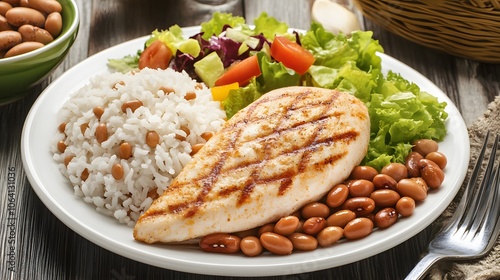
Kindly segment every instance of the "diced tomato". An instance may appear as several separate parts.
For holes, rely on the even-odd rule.
[[[239,86],[243,86],[247,84],[252,78],[260,75],[261,71],[258,63],[257,56],[254,55],[247,58],[230,66],[224,74],[215,81],[215,86],[219,86],[231,84],[237,82]]]
[[[153,69],[166,69],[169,65],[169,63],[173,55],[171,49],[162,42],[158,40],[154,42],[143,51],[139,58],[139,70],[147,67]]]
[[[301,75],[307,72],[310,66],[314,63],[315,59],[313,55],[307,50],[295,42],[285,37],[280,36],[276,36],[271,46],[271,55],[275,60],[279,61],[288,68],[292,69]]]

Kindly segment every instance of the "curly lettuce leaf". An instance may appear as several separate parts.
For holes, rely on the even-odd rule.
[[[391,162],[402,162],[410,151],[414,140],[425,138],[441,141],[446,134],[445,121],[448,115],[445,111],[446,103],[441,103],[433,96],[420,90],[417,85],[390,71],[384,76],[381,70],[381,59],[376,53],[384,51],[377,41],[372,38],[372,32],[366,31],[356,31],[347,36],[343,34],[335,35],[327,31],[318,23],[312,23],[309,31],[301,37],[302,45],[313,53],[316,58],[314,65],[309,69],[307,82],[314,86],[335,89],[352,94],[364,102],[368,109],[371,123],[371,135],[368,152],[363,163],[379,169]]]
[[[421,90],[417,85],[406,80],[397,74],[390,71],[385,77],[381,78],[379,88],[372,94],[370,103],[368,108],[371,122],[371,138],[368,152],[363,163],[379,169],[390,162],[404,162],[404,159],[411,150],[411,143],[416,140],[426,138],[438,141],[442,141],[446,134],[445,122],[448,116],[445,110],[446,102],[439,102],[437,98]]]
[[[177,25],[173,25],[167,30],[161,30],[163,31],[155,30],[153,31],[151,37],[146,41],[145,46],[147,47],[157,40],[159,40],[166,44],[169,47],[173,54],[177,53],[177,49],[178,50],[183,53],[196,57],[199,55],[201,48],[197,40],[190,38],[186,39],[183,36],[182,28]]]
[[[228,96],[222,103],[225,110],[227,118],[229,119],[235,114],[239,111],[247,106],[262,96],[263,94],[256,90],[256,84],[255,79],[252,79],[251,83],[245,87],[241,87],[236,90],[230,90]]]
[[[381,69],[381,59],[375,54],[378,52],[383,52],[383,48],[378,42],[372,38],[373,33],[370,31],[356,31],[351,33],[349,37],[341,33],[337,35],[325,30],[321,24],[313,22],[309,30],[304,34],[300,36],[301,45],[312,52],[316,59],[314,64],[334,68],[339,68],[349,61],[354,61],[359,69],[366,71],[374,68]]]
[[[140,50],[139,49],[136,55],[128,55],[120,59],[109,59],[107,65],[111,68],[116,70],[117,71],[124,73],[131,71],[138,68],[139,58],[142,51]]]
[[[288,34],[289,27],[285,22],[281,22],[277,20],[277,19],[273,17],[269,17],[267,13],[263,12],[260,16],[254,19],[254,23],[255,27],[254,30],[254,34],[257,35],[262,34],[266,39],[273,40],[276,35],[284,34]]]
[[[285,67],[282,63],[278,62],[273,62],[268,55],[260,51],[257,55],[258,56],[259,66],[261,70],[262,74],[256,78],[257,86],[257,90],[262,93],[266,93],[272,90],[279,88],[290,86],[294,86],[299,85],[300,79],[300,75],[293,71]]]
[[[203,33],[202,37],[206,40],[213,36],[219,36],[228,26],[237,29],[241,31],[250,32],[250,28],[245,24],[245,19],[240,16],[234,16],[230,13],[215,12],[210,20],[206,22],[201,23],[201,32]]]
[[[353,61],[348,61],[339,69],[318,65],[312,65],[308,72],[311,77],[311,81],[314,86],[325,88],[334,89],[341,91],[350,93],[366,103],[370,101],[372,91],[377,85],[377,81],[381,74],[379,70],[375,70],[367,72],[359,69]]]

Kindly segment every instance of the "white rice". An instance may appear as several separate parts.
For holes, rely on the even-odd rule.
[[[225,114],[219,102],[213,101],[210,90],[193,80],[185,73],[176,72],[170,69],[164,70],[144,69],[135,73],[116,73],[97,76],[91,79],[90,83],[72,95],[60,111],[58,116],[60,123],[66,123],[64,133],[57,133],[51,149],[63,175],[67,177],[73,186],[75,195],[81,197],[86,202],[94,205],[98,212],[114,217],[121,223],[133,226],[140,215],[151,205],[153,199],[147,195],[151,191],[160,196],[191,158],[192,145],[206,142],[200,135],[204,132],[217,132],[224,122]],[[99,144],[94,136],[98,123],[106,123],[108,132],[108,139]],[[119,145],[124,142],[131,143],[133,154],[129,159],[121,159],[118,155]],[[151,149],[145,142],[147,131],[156,131],[160,136],[160,144]],[[144,104],[133,112],[129,108],[125,114],[121,109],[123,102],[139,99]],[[111,168],[116,163],[122,164],[124,172],[123,179],[117,180],[111,175]],[[104,113],[99,120],[92,111],[97,106],[104,108]],[[196,98],[191,100],[184,99],[187,92],[196,92]],[[61,140],[67,147],[62,153],[58,151],[57,144]],[[190,132],[184,141],[175,135],[187,136],[181,127],[187,127]],[[85,181],[81,179],[81,174],[86,168],[90,174]],[[75,156],[66,167],[63,160],[69,156]],[[88,128],[83,135],[80,126],[88,122]],[[161,88],[173,88],[175,93],[165,93]]]

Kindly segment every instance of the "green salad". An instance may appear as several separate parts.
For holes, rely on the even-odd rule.
[[[390,71],[386,74],[382,74],[381,59],[376,53],[382,53],[383,49],[377,40],[373,39],[371,31],[356,31],[350,34],[333,34],[327,31],[318,23],[312,22],[310,28],[304,32],[290,32],[288,25],[264,13],[254,20],[253,25],[246,24],[244,18],[225,13],[215,13],[212,19],[202,24],[200,32],[188,38],[184,38],[181,27],[175,25],[166,30],[153,31],[143,50],[123,58],[110,60],[108,66],[116,70],[124,72],[143,67],[161,67],[155,65],[165,65],[177,71],[184,71],[192,77],[212,88],[214,99],[221,101],[228,118],[267,92],[277,88],[292,86],[314,86],[347,92],[362,100],[369,110],[371,125],[369,149],[362,164],[372,166],[379,170],[391,162],[402,162],[410,151],[414,140],[426,138],[442,141],[446,134],[445,120],[449,117],[445,110],[446,104],[430,94],[421,90],[418,86],[397,73]],[[161,64],[155,63],[161,58]]]

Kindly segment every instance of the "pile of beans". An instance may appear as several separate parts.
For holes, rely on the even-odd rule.
[[[435,141],[427,139],[415,141],[412,151],[407,157],[404,164],[400,163],[392,163],[382,168],[380,172],[370,166],[358,166],[354,168],[349,178],[342,183],[335,186],[319,201],[309,203],[292,215],[284,217],[274,223],[267,224],[251,230],[231,234],[227,233],[216,233],[205,236],[200,240],[199,245],[201,249],[208,252],[229,253],[241,252],[248,256],[256,256],[266,251],[279,255],[287,255],[295,251],[308,251],[315,250],[318,246],[323,247],[331,246],[341,239],[354,240],[368,236],[375,228],[384,229],[390,227],[401,217],[412,216],[417,202],[423,201],[427,196],[428,190],[439,188],[444,179],[444,169],[447,163],[446,155],[438,151],[438,145]]]
[[[62,28],[62,18],[61,14],[62,8],[61,4],[55,0],[0,0],[0,58],[13,56],[23,54],[42,47],[51,42],[60,35]]]

